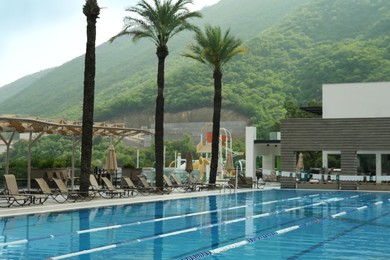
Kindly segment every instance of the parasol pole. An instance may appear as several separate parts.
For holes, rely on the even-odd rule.
[[[235,193],[237,193],[238,179],[238,166],[236,166],[236,170],[235,183]]]
[[[139,168],[139,149],[137,149],[137,153],[136,157],[137,155],[137,160],[136,167]]]

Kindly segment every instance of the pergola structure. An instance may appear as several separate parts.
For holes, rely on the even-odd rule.
[[[24,118],[6,115],[8,116],[0,116],[0,139],[5,143],[6,147],[5,174],[8,174],[9,168],[9,151],[11,143],[14,137],[15,133],[28,133],[29,135],[28,147],[27,184],[29,190],[31,187],[31,150],[32,146],[39,138],[45,134],[54,134],[73,137],[72,154],[72,171],[71,173],[72,189],[74,184],[75,152],[75,148],[79,141],[75,138],[82,135],[82,122],[59,120],[51,120],[39,118]],[[155,134],[151,131],[146,129],[129,128],[125,127],[123,123],[117,123],[95,122],[93,126],[93,136],[106,136],[111,137],[116,136],[120,137],[117,143],[126,137],[141,138],[146,135],[150,135]],[[4,133],[11,133],[7,138]]]

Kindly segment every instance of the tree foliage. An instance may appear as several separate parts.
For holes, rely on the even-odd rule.
[[[40,138],[36,141],[32,147],[32,168],[36,168],[40,169],[47,168],[67,168],[71,167],[73,138],[56,135],[48,135]],[[117,159],[118,167],[122,167],[125,165],[132,165],[135,167],[137,163],[137,151],[138,149],[140,167],[151,167],[155,160],[153,146],[147,148],[130,146],[123,142],[119,142],[115,147]],[[13,145],[10,151],[10,172],[14,173],[18,176],[23,177],[27,176],[27,153],[28,141],[21,139]],[[186,154],[188,150],[195,154],[195,147],[191,135],[185,135],[182,139],[167,141],[165,144],[167,153],[166,158],[167,164],[175,159],[175,153]],[[106,160],[108,147],[112,143],[116,143],[116,138],[112,139],[100,137],[94,137],[93,141],[92,162],[92,167],[104,168]],[[75,150],[75,159],[76,157],[75,167],[80,169],[80,145],[76,145]],[[5,163],[5,153],[0,154],[0,162]],[[0,169],[5,166],[0,164]]]
[[[210,176],[209,183],[215,185],[219,158],[219,145],[220,127],[222,104],[222,80],[224,67],[233,57],[246,51],[242,45],[242,40],[231,35],[230,30],[223,32],[219,26],[214,26],[206,25],[204,31],[197,31],[195,35],[195,41],[196,43],[189,46],[189,51],[183,54],[183,56],[191,58],[209,66],[212,71],[214,82],[214,94],[212,128],[211,162],[210,167]]]
[[[111,41],[121,36],[128,35],[132,36],[133,41],[138,41],[141,39],[147,39],[152,41],[156,47],[156,54],[158,59],[157,80],[157,93],[155,109],[155,135],[156,183],[156,187],[163,188],[163,166],[164,132],[164,112],[165,106],[164,102],[165,74],[165,60],[169,53],[168,48],[168,41],[174,36],[183,31],[196,31],[199,29],[189,20],[202,17],[200,13],[190,11],[188,5],[193,4],[193,0],[178,0],[174,2],[170,0],[163,1],[159,0],[154,0],[153,5],[144,0],[140,0],[136,6],[125,9],[132,14],[124,18],[124,29],[110,40]]]
[[[387,32],[390,25],[390,1],[377,0],[248,0],[244,2],[229,0],[222,0],[215,6],[204,9],[204,18],[201,23],[218,24],[224,29],[232,27],[232,33],[243,38],[247,51],[246,57],[234,57],[224,69],[229,72],[224,77],[223,107],[231,109],[251,119],[252,124],[262,128],[265,132],[286,115],[285,102],[292,99],[302,106],[312,100],[321,100],[321,85],[327,83],[390,81],[390,39]],[[141,40],[137,45],[129,44],[126,39],[118,39],[112,44],[103,44],[97,48],[97,69],[95,115],[98,120],[109,120],[118,116],[134,113],[143,113],[155,105],[155,58],[150,53],[155,52],[155,46],[150,42]],[[82,79],[82,58],[78,58],[48,72],[35,80],[29,87],[17,88],[19,92],[8,99],[1,102],[0,113],[32,114],[51,118],[80,119]],[[207,68],[177,55],[171,55],[165,79],[165,110],[171,112],[175,112],[213,106],[212,83]],[[185,44],[191,42],[192,35],[183,33],[182,37],[178,37],[170,42],[170,54],[183,52]]]

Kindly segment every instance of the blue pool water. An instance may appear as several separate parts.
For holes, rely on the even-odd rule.
[[[162,202],[135,204],[67,212],[42,214],[5,218],[0,219],[0,259],[187,259],[388,259],[390,255],[390,193],[337,192],[327,191],[281,190],[268,190],[244,193],[166,201]]]

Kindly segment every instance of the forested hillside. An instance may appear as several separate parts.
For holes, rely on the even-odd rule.
[[[10,99],[17,98],[18,93],[29,87],[36,81],[51,71],[53,69],[47,69],[24,77],[20,79],[19,79],[11,84],[8,84],[4,86],[0,89],[0,104],[5,101]]]
[[[221,0],[217,5],[202,10],[204,17],[199,23],[201,27],[206,23],[231,28],[232,33],[244,40],[247,51],[245,55],[236,58],[224,68],[223,87],[223,107],[251,119],[253,124],[269,130],[286,112],[284,103],[288,100],[304,105],[313,100],[321,100],[321,84],[326,83],[381,81],[390,81],[390,55],[388,31],[390,27],[390,1],[375,0]],[[107,42],[97,48],[96,109],[96,121],[124,118],[134,114],[150,116],[153,112],[156,89],[157,60],[154,46],[145,40],[135,44],[128,38],[121,38],[111,44]],[[79,57],[34,80],[28,87],[20,90],[17,95],[7,99],[0,99],[0,113],[11,114],[28,114],[41,117],[73,119],[80,120],[83,80],[83,57]],[[166,111],[174,113],[208,107],[212,107],[213,97],[212,71],[207,67],[180,56],[194,36],[189,33],[180,36],[168,43],[170,54],[167,59],[165,97]],[[3,97],[3,88],[0,88],[0,96]],[[130,126],[139,126],[125,122]]]

